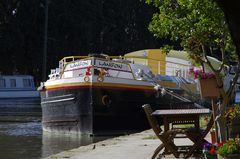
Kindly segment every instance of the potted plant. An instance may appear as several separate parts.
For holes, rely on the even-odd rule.
[[[240,157],[240,138],[233,138],[235,139],[230,139],[226,142],[225,142],[218,146],[217,150],[218,158],[219,159],[239,159]]]
[[[188,72],[194,76],[194,79],[198,79],[200,86],[200,93],[202,98],[215,98],[220,96],[219,92],[216,79],[215,74],[211,72],[205,72],[202,70],[194,70],[192,67]]]
[[[224,116],[225,117],[228,129],[228,133],[230,138],[234,138],[238,136],[239,136],[240,132],[240,105],[238,104],[233,106],[232,106],[227,109]]]
[[[239,128],[240,110],[240,105],[233,105],[235,106],[228,107],[228,108],[225,112],[224,117],[228,126],[230,129],[229,133],[231,138],[229,138],[226,142],[222,142],[217,145],[215,149],[216,154],[217,152],[218,158],[219,159],[240,159],[240,147]],[[238,120],[238,124],[234,123]],[[235,132],[237,131],[238,133]],[[236,126],[238,127],[235,127]]]

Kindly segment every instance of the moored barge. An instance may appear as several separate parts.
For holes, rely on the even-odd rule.
[[[134,130],[142,130],[148,128],[148,124],[141,106],[146,103],[157,105],[167,106],[170,100],[175,100],[169,96],[162,96],[156,88],[156,84],[153,79],[153,75],[148,67],[144,65],[135,64],[130,61],[119,58],[114,58],[104,55],[90,55],[84,58],[79,56],[74,56],[66,57],[59,61],[59,68],[51,70],[48,81],[42,83],[40,88],[41,92],[42,120],[43,131],[70,133],[91,134],[101,134],[107,132],[124,132]]]

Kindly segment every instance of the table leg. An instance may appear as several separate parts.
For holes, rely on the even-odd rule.
[[[200,123],[200,116],[198,115],[197,114],[195,118],[194,121],[195,119],[194,123],[196,130],[199,130],[200,128],[199,121]]]
[[[169,125],[168,118],[167,117],[163,117],[164,130],[165,134],[169,129]],[[163,154],[167,154],[169,151],[169,150],[166,145],[163,153]]]
[[[167,117],[165,117],[163,118],[164,126],[164,130],[166,133],[169,129],[169,123]]]

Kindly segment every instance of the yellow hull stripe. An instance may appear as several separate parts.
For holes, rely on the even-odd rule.
[[[84,87],[82,88],[87,87],[91,87],[96,88],[94,87],[101,88],[99,87],[103,88],[118,89],[142,89],[151,91],[151,90],[153,91],[154,90],[153,86],[146,86],[138,85],[122,84],[118,84],[106,83],[97,82],[93,83],[77,83],[61,84],[49,86],[46,86],[46,89],[50,90],[53,89],[57,89],[70,88],[81,87],[79,88]]]

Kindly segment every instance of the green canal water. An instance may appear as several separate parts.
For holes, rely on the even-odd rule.
[[[59,152],[75,148],[86,145],[109,138],[109,137],[93,137],[74,135],[66,135],[54,134],[42,132],[41,122],[38,121],[34,122],[0,122],[0,159],[38,159],[47,157],[53,154],[59,153]]]

